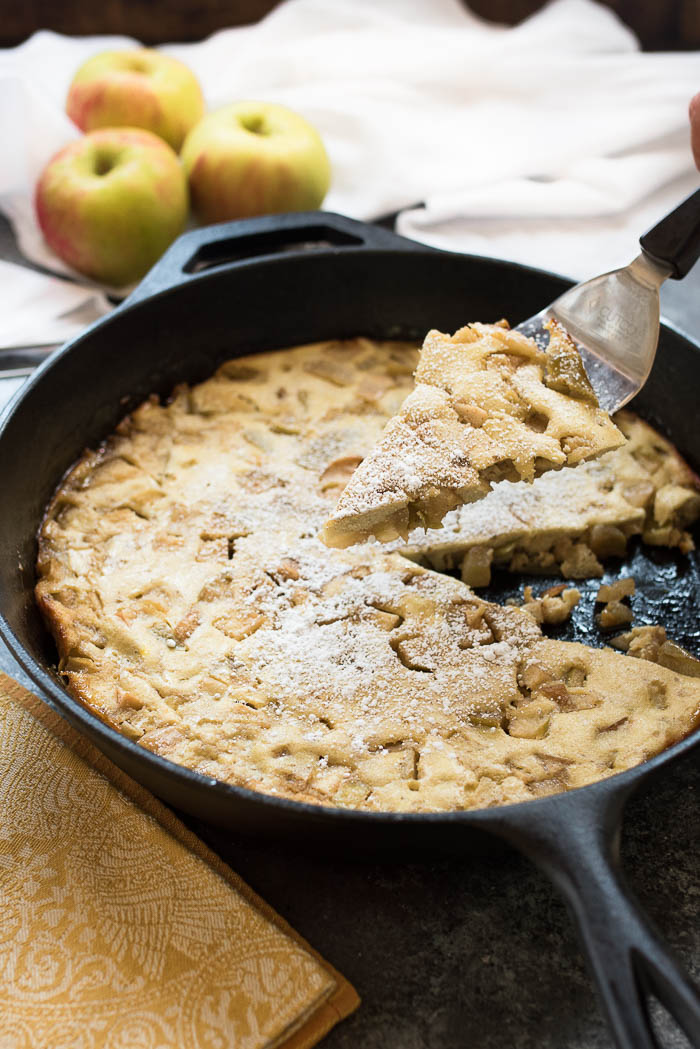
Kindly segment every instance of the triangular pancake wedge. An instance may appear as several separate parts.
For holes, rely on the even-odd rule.
[[[433,330],[426,336],[415,375],[416,386],[387,425],[377,445],[354,472],[321,536],[328,546],[345,547],[374,536],[382,542],[407,537],[412,527],[438,528],[445,514],[456,506],[483,498],[498,480],[530,481],[545,471],[571,466],[622,445],[625,439],[605,411],[601,410],[574,345],[560,325],[551,324],[549,346],[544,351],[531,339],[501,323],[493,325],[475,323],[463,327],[452,336]]]

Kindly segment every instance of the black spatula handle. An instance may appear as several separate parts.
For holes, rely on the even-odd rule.
[[[673,279],[680,279],[685,277],[700,256],[700,190],[697,190],[668,215],[643,235],[640,239],[640,244],[644,252],[654,261],[669,268]]]

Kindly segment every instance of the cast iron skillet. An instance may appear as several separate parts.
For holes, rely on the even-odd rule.
[[[653,1049],[656,1043],[646,1008],[647,995],[655,995],[681,1025],[694,1045],[700,1045],[700,1002],[698,992],[630,895],[620,869],[618,843],[623,808],[632,792],[665,766],[699,746],[700,731],[639,767],[584,788],[514,806],[450,814],[369,813],[311,806],[226,785],[172,764],[122,737],[67,694],[54,670],[55,651],[33,603],[35,537],[46,505],[60,477],[85,448],[99,442],[128,410],[154,391],[166,397],[176,382],[204,380],[224,358],[326,338],[352,336],[421,338],[430,326],[452,331],[469,319],[528,318],[568,286],[551,274],[508,263],[435,251],[377,228],[324,212],[270,217],[199,230],[180,238],[120,308],[63,348],[37,372],[15,400],[0,427],[0,475],[4,481],[0,511],[0,632],[47,701],[130,775],[175,806],[205,820],[248,832],[339,844],[355,853],[377,849],[476,851],[490,835],[509,841],[546,871],[564,895],[575,919],[614,1037],[619,1049]],[[700,379],[700,349],[675,330],[663,327],[657,365],[635,407],[665,429],[692,461],[700,462],[696,393]]]

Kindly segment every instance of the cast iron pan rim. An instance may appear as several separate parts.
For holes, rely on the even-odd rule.
[[[185,784],[212,790],[221,796],[302,816],[329,819],[347,824],[468,824],[488,826],[497,819],[507,820],[517,813],[543,811],[560,797],[586,792],[588,797],[629,793],[645,779],[676,758],[688,753],[700,744],[700,728],[641,764],[588,785],[529,801],[483,809],[415,813],[348,809],[297,801],[226,783],[198,773],[152,752],[125,737],[76,700],[52,678],[24,647],[0,610],[0,636],[30,678],[59,711],[77,722],[121,752],[156,768],[170,778]],[[18,390],[5,408],[0,419],[0,437],[24,398],[72,349],[117,317],[115,312],[100,318],[49,357]],[[569,278],[537,267],[488,257],[443,251],[409,241],[412,253],[434,256],[439,254],[501,266],[573,284]],[[178,292],[179,286],[164,288],[142,298],[127,299],[118,310],[127,311]],[[700,343],[674,324],[664,320],[663,327],[681,337],[700,353]],[[343,250],[355,254],[393,253],[390,246],[375,247],[363,245]],[[245,262],[246,268],[263,265],[269,267],[275,255],[264,255]],[[212,277],[211,271],[191,276],[192,283]],[[325,254],[338,254],[332,249]]]
[[[65,343],[41,363],[13,395],[0,413],[0,436],[25,395],[51,371],[55,365],[86,339],[90,338],[103,326],[112,323],[117,316],[178,293],[183,285],[176,284],[163,287],[143,296],[139,294],[140,285],[112,312],[95,320],[79,334]],[[476,254],[455,252],[422,244],[396,233],[391,233],[392,238],[408,247],[392,248],[389,243],[378,246],[363,244],[341,248],[333,247],[313,253],[333,256],[348,255],[406,254],[407,249],[412,256],[424,254],[429,257],[444,256],[469,262],[474,261],[498,268],[504,268],[562,282],[571,288],[575,283],[569,276],[523,263]],[[280,254],[274,252],[247,260],[243,264],[246,270],[263,266],[267,269],[276,262],[282,262],[292,257],[303,259],[307,257],[303,251]],[[661,327],[689,342],[695,352],[700,353],[700,342],[675,323],[661,316]],[[211,269],[189,275],[187,283],[194,284],[211,279],[218,271]],[[334,213],[319,211],[312,214],[334,218]],[[185,240],[189,234],[184,234],[179,240]],[[221,228],[231,223],[219,223]]]
[[[141,284],[110,313],[100,317],[46,358],[13,395],[0,413],[0,436],[22,400],[66,355],[101,328],[128,312],[179,293],[182,289],[182,283],[162,287],[142,296],[140,292]],[[450,251],[422,244],[392,232],[391,237],[407,247],[392,247],[390,243],[378,245],[362,244],[340,248],[332,247],[314,252],[314,256],[367,255],[373,257],[379,254],[398,255],[402,257],[409,251],[412,256],[423,255],[432,258],[439,256],[482,263],[488,266],[501,267],[562,282],[571,287],[575,282],[565,275],[526,264],[488,256]],[[291,258],[304,259],[308,257],[304,251],[281,254],[277,252],[257,256],[239,264],[249,270],[260,267],[269,268],[276,262],[283,263]],[[217,269],[206,270],[188,275],[187,284],[192,286],[216,276]],[[700,345],[669,322],[666,327],[685,338],[700,352]],[[338,217],[346,221],[346,217],[320,211],[308,214],[331,218]],[[206,229],[226,228],[231,223],[218,223]],[[175,243],[185,240],[191,234],[185,233]],[[147,274],[142,283],[149,281]]]

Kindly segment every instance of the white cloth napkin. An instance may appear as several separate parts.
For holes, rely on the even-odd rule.
[[[255,26],[223,30],[201,43],[163,47],[187,63],[200,79],[209,109],[243,97],[275,101],[299,110],[322,132],[335,174],[325,207],[365,220],[399,210],[398,231],[441,247],[515,259],[583,278],[629,260],[636,253],[638,235],[698,185],[689,146],[687,105],[700,84],[700,53],[646,54],[613,13],[590,0],[557,0],[514,29],[482,22],[455,0],[289,0]],[[25,257],[59,273],[70,272],[44,245],[34,219],[31,191],[49,156],[78,133],[62,111],[66,92],[76,66],[97,50],[135,46],[131,39],[99,37],[74,39],[42,31],[15,49],[0,51],[0,141],[13,145],[0,164],[0,209],[10,218]]]
[[[89,324],[113,308],[106,297],[96,289],[88,289],[76,283],[37,272],[29,268],[0,260],[0,287],[2,291],[3,308],[0,312],[0,347],[4,348],[39,345],[50,343],[59,344],[78,334]]]

